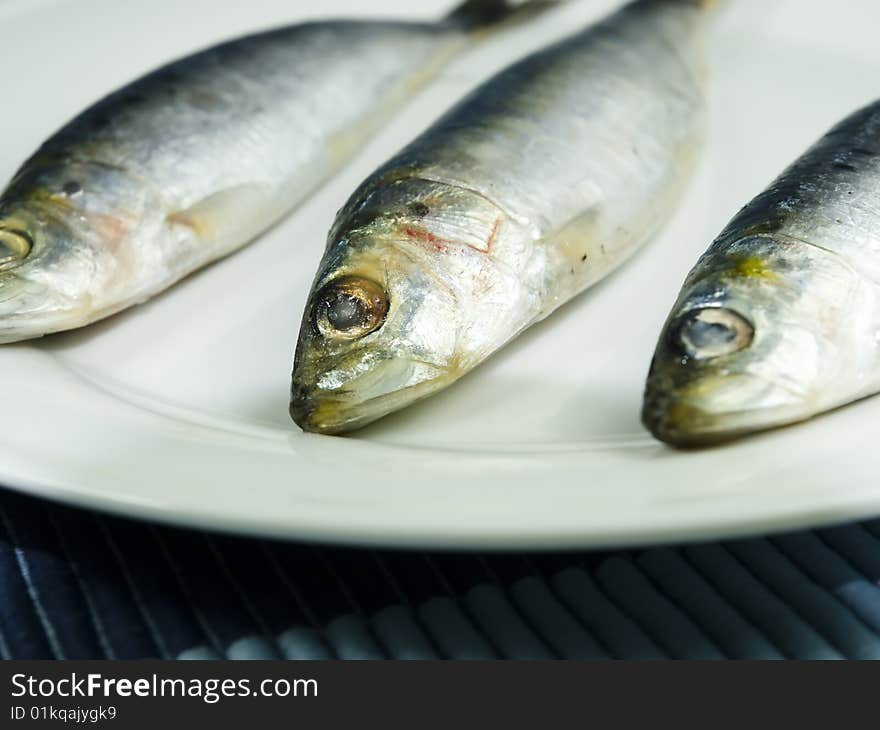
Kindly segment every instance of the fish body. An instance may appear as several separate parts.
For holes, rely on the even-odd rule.
[[[596,25],[515,63],[477,89],[360,185],[336,218],[305,311],[294,363],[291,414],[303,429],[327,433],[347,432],[449,385],[522,331],[609,273],[651,236],[674,208],[701,145],[704,124],[703,53],[704,3],[673,0],[639,0]]]
[[[658,438],[678,446],[700,446],[801,420],[880,391],[880,103],[873,103],[839,123],[735,216],[690,272],[661,334],[646,387],[643,422]]]
[[[99,101],[55,134],[22,166],[0,198],[0,342],[15,341],[84,325],[155,295],[189,273],[241,247],[270,226],[333,174],[405,99],[487,29],[528,8],[515,10],[499,0],[468,0],[444,20],[433,23],[349,21],[310,22],[256,34],[216,46],[163,67]]]

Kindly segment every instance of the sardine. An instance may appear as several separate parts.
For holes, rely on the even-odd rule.
[[[290,415],[304,430],[328,433],[348,432],[450,385],[532,324],[612,271],[652,235],[674,208],[701,146],[705,116],[703,40],[707,2],[694,0],[637,0],[597,24],[521,60],[483,84],[372,175],[353,194],[336,218],[304,312],[293,369]]]
[[[735,216],[690,272],[661,334],[646,386],[642,420],[658,439],[680,446],[698,446],[796,422],[880,391],[880,105],[878,101],[839,123]]]
[[[533,0],[514,7],[503,0],[467,0],[442,21],[431,23],[352,21],[311,22],[256,34],[216,46],[165,66],[101,100],[54,135],[18,171],[0,199],[0,343],[82,326],[152,297],[191,272],[243,246],[293,208],[339,168],[402,102],[457,54],[505,20],[526,18],[552,4]]]

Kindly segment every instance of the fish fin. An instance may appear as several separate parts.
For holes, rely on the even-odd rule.
[[[252,183],[221,190],[184,209],[172,212],[166,217],[170,224],[184,226],[192,230],[198,239],[208,242],[223,240],[248,238],[266,226],[266,215],[272,215],[275,199],[272,186],[266,184]]]
[[[597,257],[603,259],[607,257],[609,253],[601,240],[601,221],[598,209],[590,208],[574,217],[551,234],[545,240],[545,244],[555,251],[560,257],[559,265],[563,268],[574,267],[576,272],[584,268],[595,266]]]
[[[548,234],[540,243],[547,250],[555,272],[554,281],[547,300],[556,303],[541,312],[537,319],[542,319],[555,309],[559,302],[565,301],[602,279],[621,264],[634,250],[641,238],[638,234],[640,228],[636,227],[631,231],[607,231],[603,224],[601,208],[591,207]]]
[[[517,23],[526,21],[548,10],[555,8],[568,0],[525,0],[521,2],[515,2],[511,0],[465,0],[450,11],[446,17],[447,21],[457,24],[472,32],[484,32],[509,23]]]

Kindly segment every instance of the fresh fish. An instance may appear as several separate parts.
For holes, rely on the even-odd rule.
[[[501,0],[467,0],[442,21],[431,23],[348,21],[311,22],[262,33],[219,45],[161,68],[101,100],[54,135],[19,170],[0,199],[0,342],[15,341],[84,325],[150,298],[191,272],[241,247],[267,228],[327,179],[400,104],[450,59],[503,20],[527,17],[550,4],[532,1],[514,7]]]
[[[830,131],[730,222],[688,275],[659,340],[646,387],[643,421],[658,439],[680,446],[698,446],[796,422],[880,391],[880,101],[853,114]]]
[[[637,0],[600,23],[516,63],[477,89],[358,187],[336,219],[305,310],[293,367],[291,416],[305,430],[329,433],[348,432],[450,385],[526,328],[616,268],[657,229],[674,207],[695,160],[703,135],[704,111],[702,37],[707,3],[694,0]]]

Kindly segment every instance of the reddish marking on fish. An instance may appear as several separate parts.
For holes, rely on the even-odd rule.
[[[421,242],[428,244],[436,250],[444,252],[447,251],[447,241],[436,236],[428,231],[407,227],[404,231],[407,236]]]
[[[501,218],[497,218],[494,224],[491,232],[487,240],[486,246],[485,253],[491,253],[494,244],[497,238],[499,231],[501,222]]]
[[[117,210],[113,214],[107,213],[87,213],[85,217],[90,228],[95,232],[102,242],[102,255],[106,254],[112,257],[116,276],[121,278],[132,276],[136,266],[136,253],[132,245],[131,234],[137,224],[137,217],[130,211]],[[90,320],[83,320],[84,324]]]
[[[113,255],[119,255],[128,243],[128,236],[133,226],[133,221],[126,220],[122,215],[99,214],[93,213],[86,216],[93,230],[97,233],[106,249]]]
[[[427,244],[435,250],[442,252],[447,252],[450,246],[463,245],[475,251],[482,253],[490,253],[499,233],[501,222],[499,217],[495,222],[486,242],[483,246],[474,245],[465,241],[457,241],[441,238],[426,230],[409,227],[404,228],[405,235],[410,238],[422,243]]]

